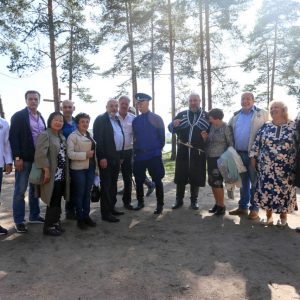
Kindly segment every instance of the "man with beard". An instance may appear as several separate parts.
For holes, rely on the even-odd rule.
[[[175,176],[174,181],[176,185],[176,201],[172,207],[174,209],[180,208],[183,204],[183,200],[185,192],[185,188],[186,184],[190,183],[190,192],[191,208],[195,210],[199,210],[198,199],[199,187],[204,187],[206,178],[206,156],[204,151],[205,147],[205,141],[203,137],[209,128],[209,125],[207,113],[200,108],[201,99],[199,95],[195,93],[191,93],[188,99],[189,109],[179,113],[172,122],[168,126],[170,132],[177,134],[178,142],[178,151],[176,159]]]

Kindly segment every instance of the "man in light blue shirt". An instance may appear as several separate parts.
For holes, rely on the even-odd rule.
[[[258,219],[258,208],[253,199],[257,179],[256,170],[251,165],[249,156],[249,152],[254,141],[257,132],[268,119],[268,112],[258,108],[254,105],[255,100],[253,94],[249,92],[244,92],[241,97],[241,103],[242,109],[235,113],[229,122],[229,124],[232,128],[234,134],[235,148],[241,157],[244,164],[248,171],[241,175],[242,179],[242,186],[240,190],[240,196],[239,207],[229,212],[230,215],[243,215],[248,214],[248,207],[250,202],[250,208],[249,219],[254,220]]]

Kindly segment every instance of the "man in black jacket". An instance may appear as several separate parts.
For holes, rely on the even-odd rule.
[[[28,230],[25,225],[25,195],[28,185],[28,180],[31,169],[32,163],[34,161],[35,145],[38,135],[45,130],[45,121],[37,109],[40,99],[40,94],[36,91],[27,91],[25,94],[25,98],[27,106],[26,108],[14,114],[11,119],[11,125],[9,135],[9,139],[15,166],[15,183],[13,199],[13,215],[16,231],[20,233],[24,233]],[[29,219],[29,223],[44,223],[44,219],[40,216],[39,199],[34,196],[34,187],[30,183],[29,188],[29,206],[30,210]]]
[[[120,165],[124,149],[124,133],[120,121],[116,115],[118,111],[118,100],[112,99],[108,101],[106,108],[107,112],[97,117],[93,126],[93,136],[97,144],[96,149],[96,153],[99,164],[101,184],[101,210],[102,220],[110,222],[119,222],[119,219],[114,216],[125,214],[122,212],[116,211],[115,206],[117,199],[117,183]]]

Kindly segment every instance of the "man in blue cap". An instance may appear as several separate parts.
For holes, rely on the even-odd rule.
[[[165,172],[162,160],[162,150],[165,144],[165,129],[163,121],[161,117],[149,111],[149,102],[152,98],[148,95],[143,93],[137,93],[135,97],[137,102],[137,107],[141,114],[134,119],[132,125],[134,138],[133,143],[134,160],[133,171],[135,177],[137,198],[138,203],[134,210],[141,210],[144,206],[144,193],[143,184],[145,180],[147,169],[156,186],[156,190],[157,206],[153,214],[161,214],[163,210],[164,200],[164,195],[162,179],[165,174]]]

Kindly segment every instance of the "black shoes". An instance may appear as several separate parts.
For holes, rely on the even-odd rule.
[[[15,228],[18,233],[27,233],[28,231],[28,230],[24,223],[20,223],[22,224],[15,224]]]
[[[183,206],[183,200],[180,200],[176,199],[176,202],[172,205],[172,209],[177,209]]]
[[[199,210],[199,206],[197,202],[198,201],[192,201],[190,207],[191,209],[195,210]]]
[[[218,206],[215,204],[211,209],[210,208],[208,212],[211,213],[215,213],[216,211]]]
[[[84,223],[89,227],[95,227],[97,225],[96,222],[94,222],[90,217],[86,217],[88,218],[84,219]]]
[[[77,227],[82,230],[87,230],[88,228],[87,223],[86,225],[85,220],[78,220],[77,223]]]
[[[3,235],[7,235],[8,234],[8,230],[4,228],[1,226],[0,227],[0,236]]]
[[[218,215],[216,216],[220,215],[224,215],[226,211],[226,207],[224,206],[225,207],[217,206],[216,210],[214,214],[214,215]]]
[[[113,216],[117,216],[124,215],[124,212],[118,211],[114,209],[111,213]]]
[[[130,204],[124,204],[124,208],[128,210],[133,210],[134,209],[132,205]]]
[[[142,209],[143,207],[144,209],[144,203],[140,201],[138,201],[138,203],[136,207],[134,207],[134,210],[137,211]]]
[[[163,210],[163,206],[159,206],[159,204],[155,210],[154,209],[154,214],[161,214]]]
[[[102,216],[102,220],[108,222],[112,223],[119,222],[120,220],[112,215],[108,215],[106,216]]]
[[[62,233],[63,232],[56,227],[58,226],[54,226],[45,228],[44,229],[43,231],[44,235],[53,236],[60,236]]]

